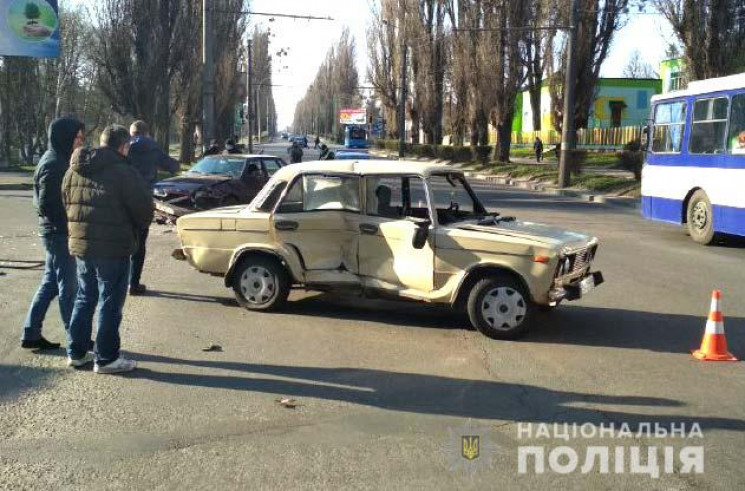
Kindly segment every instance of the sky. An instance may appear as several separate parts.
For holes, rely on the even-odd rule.
[[[316,20],[312,21],[281,18],[255,15],[251,16],[251,32],[256,24],[273,32],[271,51],[276,52],[283,48],[287,49],[289,54],[273,65],[274,96],[278,114],[278,124],[280,129],[291,126],[296,105],[312,82],[328,51],[340,37],[346,26],[357,43],[357,63],[361,84],[367,85],[366,77],[368,60],[366,45],[366,33],[374,0],[251,0],[251,10],[255,12],[331,17],[334,21]],[[607,77],[620,77],[633,50],[640,50],[643,59],[652,65],[655,70],[659,70],[659,62],[664,58],[666,48],[673,37],[672,32],[664,18],[658,15],[632,14],[630,20],[616,35],[609,54],[600,75]],[[94,0],[66,0],[72,3],[89,4]]]

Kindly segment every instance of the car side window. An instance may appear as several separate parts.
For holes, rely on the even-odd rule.
[[[279,213],[297,213],[303,211],[303,178],[301,177],[295,179],[290,188],[287,192],[277,211]]]
[[[402,219],[406,217],[429,218],[429,213],[425,182],[420,177],[401,177],[371,176],[366,178],[366,211],[368,215],[394,219]]]
[[[330,176],[310,175],[296,179],[282,201],[278,210],[279,213],[294,213],[327,210],[360,212],[359,183],[359,178],[355,176]]]
[[[359,185],[359,178],[355,176],[305,176],[304,211],[327,210],[339,210],[356,212],[360,212]]]
[[[263,159],[264,168],[266,172],[269,177],[273,176],[280,168],[281,166],[278,160],[274,159]]]
[[[261,176],[261,171],[260,162],[255,160],[249,160],[246,164],[243,174],[244,178],[249,179],[254,179]]]

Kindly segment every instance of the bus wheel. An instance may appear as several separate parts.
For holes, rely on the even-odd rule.
[[[704,191],[698,190],[693,195],[688,203],[687,212],[687,228],[692,239],[696,242],[704,245],[708,245],[712,243],[715,235],[713,224],[713,211],[712,206],[708,197]]]

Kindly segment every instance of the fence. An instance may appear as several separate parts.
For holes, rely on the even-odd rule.
[[[605,128],[581,129],[577,131],[576,143],[579,148],[602,150],[619,150],[626,144],[632,141],[640,139],[642,132],[642,126],[625,126],[627,127]],[[532,145],[536,137],[539,136],[545,145],[555,145],[561,142],[561,133],[552,129],[533,132],[513,132],[511,138],[511,144],[518,146],[528,146]]]

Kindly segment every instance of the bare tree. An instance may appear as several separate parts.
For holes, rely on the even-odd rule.
[[[614,35],[625,23],[630,0],[580,0],[579,23],[577,29],[576,57],[577,63],[577,77],[575,81],[576,104],[574,110],[574,115],[576,128],[586,128],[592,104],[596,96],[596,91],[602,65],[608,55]],[[563,85],[566,55],[566,43],[556,50],[558,61],[553,61],[548,65],[549,71],[553,122],[555,129],[561,131],[563,103]],[[560,19],[561,24],[568,24],[568,0],[559,0],[558,5],[563,15]]]
[[[745,43],[745,3],[741,0],[651,0],[656,8],[666,17],[683,47],[689,78],[696,80],[732,74],[745,70],[745,51],[742,47]]]
[[[644,79],[659,78],[659,74],[654,70],[650,64],[643,59],[639,50],[634,50],[630,55],[629,60],[623,71],[623,76],[627,78],[638,79]]]

